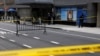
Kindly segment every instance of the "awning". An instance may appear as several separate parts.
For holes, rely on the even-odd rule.
[[[16,9],[12,8],[8,9],[8,12],[16,12]]]
[[[3,12],[4,10],[5,9],[1,9],[0,7],[0,12]]]

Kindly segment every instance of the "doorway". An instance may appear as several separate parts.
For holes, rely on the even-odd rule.
[[[48,19],[47,16],[48,18],[48,13],[52,13],[52,9],[50,8],[33,8],[32,11],[32,15],[37,21],[40,16],[42,20],[47,20]]]

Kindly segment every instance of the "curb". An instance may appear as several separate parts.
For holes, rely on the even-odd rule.
[[[51,27],[47,27],[45,28],[57,29],[63,30],[64,29],[58,28]]]
[[[56,29],[68,31],[72,31],[79,32],[85,33],[94,34],[98,34],[96,33],[84,32],[80,31],[70,30],[67,29],[67,30],[61,28],[49,27],[45,27],[47,28]]]

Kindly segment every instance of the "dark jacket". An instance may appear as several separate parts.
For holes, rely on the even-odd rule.
[[[80,17],[81,22],[82,21],[84,20],[84,16],[82,14]]]

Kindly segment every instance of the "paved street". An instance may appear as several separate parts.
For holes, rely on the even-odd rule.
[[[0,23],[0,50],[7,50],[18,49],[33,48],[43,48],[48,47],[63,46],[67,46],[78,45],[91,44],[95,44],[100,43],[100,35],[98,34],[87,33],[75,31],[66,30],[56,29],[51,28],[47,28],[47,33],[43,33],[43,30],[39,30],[27,31],[20,31],[20,32],[19,36],[16,36],[16,25],[12,23]],[[68,55],[69,56],[100,56],[100,53],[96,53],[94,52],[92,53],[82,54]],[[66,55],[61,55],[64,56],[68,56]]]

